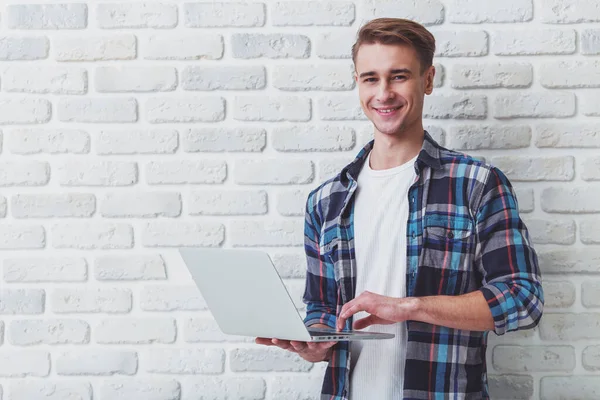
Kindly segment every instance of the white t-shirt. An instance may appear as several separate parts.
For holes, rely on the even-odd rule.
[[[414,168],[415,158],[400,166],[384,170],[371,170],[370,165],[370,153],[359,175],[354,210],[354,229],[357,276],[356,296],[367,290],[374,293],[397,298],[406,296],[406,234],[409,209],[408,192],[417,177]],[[394,333],[395,339],[367,341],[351,341],[350,346],[351,355],[350,400],[376,399],[382,400],[402,398],[406,341],[406,323],[397,323],[389,325],[372,325],[364,330]],[[366,317],[367,313],[361,312],[354,315],[354,321]]]

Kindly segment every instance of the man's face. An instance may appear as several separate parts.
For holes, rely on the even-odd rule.
[[[355,78],[358,85],[360,102],[363,110],[368,119],[374,124],[376,131],[386,135],[399,136],[405,131],[421,124],[424,98],[424,94],[431,94],[433,88],[434,66],[430,67],[422,74],[419,60],[416,52],[412,47],[405,45],[387,45],[377,43],[360,45],[355,62]]]

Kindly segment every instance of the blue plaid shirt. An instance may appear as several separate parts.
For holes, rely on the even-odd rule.
[[[543,311],[543,294],[537,258],[524,223],[519,216],[517,202],[512,186],[501,171],[463,154],[440,147],[425,131],[425,140],[415,163],[417,178],[409,191],[409,215],[407,225],[407,267],[406,284],[408,296],[459,295],[479,290],[487,300],[494,320],[496,334],[536,327]],[[304,301],[307,305],[306,326],[319,323],[335,328],[336,317],[344,304],[355,297],[356,265],[354,243],[353,205],[358,175],[374,143],[370,142],[361,150],[356,159],[333,178],[325,182],[309,194],[306,206],[305,227],[305,250],[307,257],[307,274]],[[406,321],[408,331],[404,380],[404,399],[488,399],[486,356],[487,332],[459,330],[415,321]],[[325,373],[321,399],[348,400],[351,355],[347,341],[335,345]],[[350,318],[345,326],[348,330],[353,322]]]

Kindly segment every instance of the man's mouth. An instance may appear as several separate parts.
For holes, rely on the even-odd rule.
[[[401,107],[400,105],[399,107],[395,107],[377,108],[373,108],[379,115],[388,116],[389,116],[396,113]]]

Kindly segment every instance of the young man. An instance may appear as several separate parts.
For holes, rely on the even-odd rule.
[[[371,21],[361,29],[353,49],[353,58],[362,109],[374,126],[374,140],[363,148],[353,162],[310,194],[306,206],[305,243],[308,265],[304,299],[307,304],[306,324],[342,329],[370,329],[395,333],[395,340],[313,343],[290,342],[276,339],[257,339],[258,343],[277,346],[295,352],[310,362],[328,361],[322,392],[322,399],[488,399],[485,352],[488,330],[497,334],[536,327],[543,311],[543,296],[537,259],[525,226],[519,217],[515,195],[507,178],[497,169],[467,156],[439,146],[423,129],[422,116],[424,96],[432,93],[435,70],[432,65],[435,39],[423,26],[408,20],[384,18]]]

